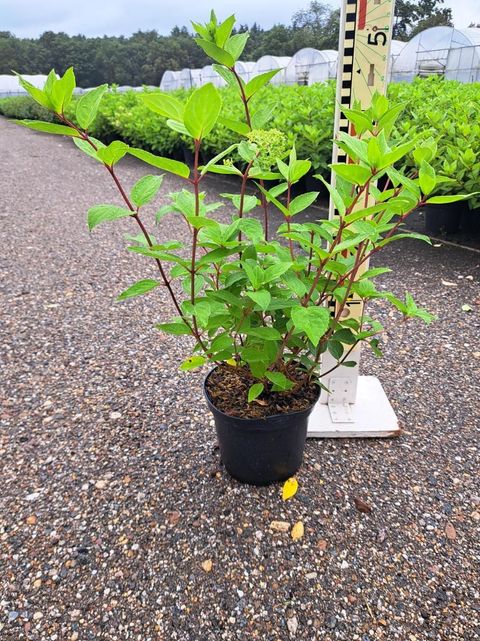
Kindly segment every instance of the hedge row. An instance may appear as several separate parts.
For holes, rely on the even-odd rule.
[[[420,132],[437,140],[439,150],[435,169],[456,180],[456,184],[447,186],[450,193],[480,190],[480,83],[463,84],[438,78],[418,79],[410,84],[391,84],[388,91],[391,101],[405,103],[405,109],[398,123],[396,135],[410,137]],[[327,166],[330,161],[335,99],[335,88],[333,82],[311,86],[268,86],[257,95],[252,110],[258,105],[272,107],[272,118],[267,126],[282,130],[291,142],[295,142],[299,156],[311,159],[315,172],[327,173]],[[121,139],[132,145],[150,150],[160,155],[178,157],[189,147],[190,141],[168,127],[164,120],[145,107],[138,93],[130,92],[120,94],[113,92],[104,97],[100,113],[91,129],[91,134],[104,141]],[[8,117],[19,118],[50,119],[49,115],[28,98],[7,98],[0,101],[0,113]],[[203,151],[208,156],[213,156],[238,140],[238,135],[219,124],[205,142]],[[241,111],[232,89],[221,89],[224,103],[232,119],[242,119]],[[185,99],[190,92],[183,90],[174,92],[177,97]],[[470,200],[472,208],[480,206],[480,198]]]

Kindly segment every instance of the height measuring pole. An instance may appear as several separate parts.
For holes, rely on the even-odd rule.
[[[335,137],[338,132],[354,133],[352,126],[342,112],[342,108],[353,108],[355,102],[359,102],[362,108],[369,107],[374,92],[385,93],[386,89],[393,21],[394,0],[343,0],[337,79],[337,100],[335,118]],[[308,432],[309,437],[376,437],[397,435],[399,430],[397,419],[378,379],[371,376],[359,376],[360,350],[359,345],[348,358],[357,364],[353,368],[341,366],[321,380],[330,392],[322,391],[321,396],[310,417]],[[344,311],[343,318],[359,318],[363,312],[363,302],[358,296],[352,295]],[[322,355],[322,370],[328,372],[337,363],[329,353]],[[348,161],[345,152],[334,145],[332,163]],[[338,215],[331,200],[329,218]],[[333,313],[335,303],[331,302]]]

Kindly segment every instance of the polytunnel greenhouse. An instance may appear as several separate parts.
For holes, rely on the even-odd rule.
[[[387,74],[388,72],[388,82],[390,83],[392,80],[393,67],[396,60],[405,46],[406,42],[396,40],[392,40],[391,45],[389,61],[388,69]]]
[[[27,92],[21,86],[16,75],[2,74],[0,77],[0,98],[18,95],[26,95]],[[22,77],[31,84],[38,88],[43,88],[45,81],[46,83],[47,75],[34,75],[22,74]]]
[[[271,84],[285,84],[286,75],[285,74],[286,68],[291,61],[291,57],[282,57],[267,55],[265,55],[256,62],[253,75],[264,73],[276,69],[281,69],[271,80]]]
[[[322,51],[312,48],[305,48],[298,51],[291,59],[285,71],[285,80],[286,84],[310,85],[314,83],[327,81],[330,78],[334,78],[336,74],[336,68],[338,53],[332,50],[326,50]]]
[[[177,89],[181,88],[181,78],[180,76],[181,72],[179,71],[166,70],[163,75],[161,81],[160,85],[160,89],[164,91],[168,91]]]
[[[201,86],[202,82],[202,69],[192,69],[184,68],[180,73],[180,86],[183,88],[188,89]]]
[[[242,61],[238,61],[235,66],[237,72],[242,79],[247,82],[255,75],[255,71],[256,63],[249,61],[244,62]]]
[[[418,34],[407,43],[396,58],[393,65],[391,77],[392,82],[411,82],[415,77],[420,76],[438,75],[450,79],[466,83],[480,81],[480,28],[456,29],[452,27],[433,27]]]
[[[207,65],[201,69],[201,84],[204,85],[210,83],[217,87],[222,87],[226,86],[225,80],[217,73],[212,65]]]

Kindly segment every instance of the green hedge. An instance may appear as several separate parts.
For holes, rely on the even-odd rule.
[[[451,193],[480,191],[480,83],[464,84],[433,77],[426,79],[418,79],[411,84],[403,83],[389,85],[389,98],[406,105],[398,124],[397,135],[410,137],[420,132],[437,140],[439,150],[435,169],[453,179],[457,182],[444,188]],[[272,108],[272,118],[268,125],[284,132],[292,143],[295,139],[298,156],[311,159],[315,172],[328,173],[327,166],[330,161],[335,99],[335,85],[331,83],[310,86],[267,86],[256,96],[252,109],[257,105]],[[164,119],[155,115],[143,105],[137,92],[118,93],[112,92],[104,97],[100,113],[91,129],[92,135],[105,141],[121,139],[132,145],[145,148],[161,155],[177,157],[192,143],[166,126]],[[13,118],[47,119],[45,112],[27,97],[0,99],[0,113]],[[206,156],[212,156],[238,140],[238,135],[219,124],[205,142],[203,150]],[[227,88],[220,91],[233,119],[243,119],[232,89]],[[190,91],[180,90],[173,93],[183,100],[189,95]],[[470,200],[471,207],[480,206],[480,198]]]

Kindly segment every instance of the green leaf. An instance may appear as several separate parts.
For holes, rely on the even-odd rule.
[[[273,203],[286,217],[290,216],[289,210],[276,198],[267,190],[260,184],[256,183],[259,190],[263,193],[267,200]]]
[[[43,91],[47,97],[51,100],[51,92],[54,85],[57,81],[58,80],[57,75],[54,70],[52,68],[48,74],[47,78],[43,87]]]
[[[170,94],[164,93],[148,93],[140,96],[145,105],[152,111],[175,121],[183,122],[184,106],[182,102]]]
[[[293,384],[283,373],[277,372],[266,371],[265,375],[274,385],[273,391],[286,391],[292,388]]]
[[[99,224],[107,221],[111,221],[132,215],[131,211],[127,209],[113,205],[106,204],[102,204],[89,209],[88,211],[87,218],[88,226],[90,231]]]
[[[290,202],[289,211],[292,216],[297,214],[311,206],[316,200],[320,192],[307,192],[296,197]]]
[[[212,66],[216,73],[226,82],[228,86],[232,86],[237,84],[235,76],[231,70],[222,65],[216,64],[214,63]]]
[[[265,312],[268,307],[271,300],[271,294],[266,290],[261,290],[254,292],[246,291],[246,295],[251,299]]]
[[[72,99],[73,91],[76,85],[74,72],[72,67],[69,67],[61,78],[52,82],[50,94],[50,99],[57,113],[63,114],[68,105]]]
[[[96,117],[102,98],[108,88],[108,84],[104,84],[82,95],[78,101],[76,107],[76,118],[80,126],[85,130],[87,130]]]
[[[474,193],[459,195],[433,196],[426,201],[426,204],[447,204],[464,200],[468,199],[480,192],[472,192]]]
[[[251,116],[252,129],[263,129],[267,123],[271,120],[274,114],[277,107],[276,103],[257,109]]]
[[[133,203],[138,207],[145,205],[155,197],[161,186],[163,180],[163,176],[150,175],[146,175],[139,179],[132,189],[130,196]]]
[[[218,118],[221,108],[222,102],[219,93],[213,84],[209,83],[193,91],[185,107],[184,120],[185,126],[189,132],[196,140],[200,140],[206,137],[213,128]]]
[[[379,167],[382,161],[382,152],[380,148],[379,143],[376,137],[373,136],[368,139],[367,148],[367,153],[368,163],[370,167],[375,168]]]
[[[214,43],[203,39],[197,38],[195,41],[204,51],[206,54],[216,62],[224,65],[230,68],[233,66],[235,61],[233,56],[231,54],[219,47]]]
[[[420,166],[418,180],[419,178],[419,184],[423,194],[427,195],[431,193],[434,189],[436,185],[436,174],[434,169],[429,163],[422,159]]]
[[[185,163],[155,155],[149,152],[136,148],[129,148],[128,153],[151,165],[179,176],[186,179],[190,176],[190,168]]]
[[[243,267],[245,272],[251,284],[254,289],[258,289],[263,281],[263,270],[258,266],[254,260],[244,260]]]
[[[337,136],[337,143],[340,148],[346,151],[350,158],[355,161],[360,160],[367,163],[368,159],[367,143],[366,142],[344,132],[339,132]]]
[[[289,167],[288,179],[292,184],[296,182],[302,178],[306,174],[310,171],[312,163],[308,160],[297,160]]]
[[[393,127],[397,119],[400,114],[405,108],[405,102],[400,104],[396,105],[383,114],[378,121],[377,125],[379,130],[384,130],[388,135]]]
[[[97,150],[97,157],[108,166],[112,166],[114,165],[125,156],[128,151],[128,145],[121,141],[112,141],[107,147],[101,148]]]
[[[159,286],[161,283],[155,280],[149,279],[140,280],[121,293],[117,298],[118,301],[122,300],[140,295],[145,293]]]
[[[188,131],[183,123],[172,119],[168,119],[166,122],[167,126],[174,131],[188,137],[191,137],[191,135]]]
[[[286,272],[282,277],[282,279],[288,286],[298,297],[302,297],[306,294],[308,290],[306,284],[292,272]]]
[[[14,72],[16,75],[20,84],[35,101],[47,109],[53,111],[54,109],[53,105],[49,96],[42,90],[36,87],[27,81],[18,73]],[[49,78],[52,78],[51,73],[50,71]],[[54,73],[52,77],[56,79]]]
[[[261,383],[255,383],[249,388],[248,397],[248,403],[250,403],[254,400],[260,396],[260,395],[264,390],[264,385]]]
[[[251,218],[243,218],[239,220],[238,229],[245,233],[245,234],[255,245],[261,242],[264,238],[264,230],[261,224],[257,219]],[[253,207],[248,206],[244,211],[250,211]],[[249,202],[250,206],[253,203]]]
[[[209,318],[211,314],[211,303],[207,300],[200,300],[194,304],[189,301],[184,301],[182,305],[182,312],[184,309],[185,313],[186,313],[196,317],[202,327],[205,327],[208,322]]]
[[[237,148],[237,143],[234,143],[226,149],[218,154],[213,158],[204,166],[201,169],[201,176],[208,172],[210,167],[213,165],[215,165],[226,156],[230,154],[233,150]]]
[[[376,268],[370,268],[360,275],[357,277],[360,279],[370,278],[378,276],[382,274],[391,272],[392,270],[388,268],[383,268],[380,267]]]
[[[355,336],[351,330],[347,328],[342,328],[336,332],[333,336],[334,340],[342,343],[351,345],[356,344],[357,340]]]
[[[191,23],[194,29],[202,38],[207,39],[210,37],[209,29],[206,27],[200,24],[193,21],[191,21]]]
[[[235,15],[232,15],[225,19],[225,21],[218,26],[215,32],[215,41],[217,45],[222,49],[230,36],[235,22]]]
[[[274,69],[258,75],[253,78],[246,84],[245,89],[245,94],[247,99],[251,98],[255,93],[269,82],[275,75],[281,71],[281,69]]]
[[[328,330],[330,319],[330,314],[328,309],[324,307],[310,306],[312,307],[293,307],[291,316],[295,329],[305,333],[313,344],[317,346],[321,338]]]
[[[354,124],[356,133],[361,134],[367,131],[373,131],[373,124],[371,118],[367,116],[367,114],[361,111],[353,110],[342,107],[342,111],[346,117],[350,122]]]
[[[241,135],[246,136],[250,132],[250,128],[246,123],[221,116],[218,119],[218,123],[227,128]]]
[[[227,175],[234,175],[242,177],[243,175],[241,171],[235,167],[231,165],[226,164],[224,165],[213,165],[209,166],[209,172],[218,174]]]
[[[102,162],[97,155],[97,150],[105,148],[105,145],[100,141],[90,136],[89,139],[95,145],[97,149],[95,150],[89,142],[80,138],[75,138],[74,136],[73,140],[74,144],[83,152],[87,155],[93,158],[98,162]]]
[[[327,344],[327,348],[330,353],[336,360],[340,360],[342,357],[344,352],[344,348],[341,342],[340,342],[336,340],[329,340]]]
[[[341,163],[339,164],[334,164],[330,165],[334,172],[349,182],[363,186],[372,176],[371,170],[369,168],[355,164],[347,164]]]
[[[212,219],[208,218],[204,216],[196,216],[186,215],[185,218],[189,223],[191,225],[196,229],[200,229],[206,227],[216,229],[220,228],[220,224],[216,221]]]
[[[313,176],[322,181],[327,188],[330,194],[335,207],[341,216],[344,216],[346,211],[346,207],[342,197],[336,188],[325,180],[320,174]]]
[[[177,335],[190,335],[191,331],[187,325],[183,322],[170,323],[156,324],[155,327],[160,330],[170,334]]]
[[[244,49],[249,37],[249,32],[244,32],[230,37],[228,41],[225,46],[225,50],[233,56],[235,62],[239,59]]]
[[[188,371],[199,367],[205,364],[207,360],[204,356],[194,355],[185,360],[180,366],[180,371]]]
[[[60,135],[75,137],[79,137],[80,135],[76,130],[68,126],[55,124],[53,123],[35,120],[12,120],[12,122],[31,129],[42,132]]]
[[[291,262],[280,262],[270,266],[264,271],[263,276],[263,283],[268,283],[276,280],[291,268],[292,264]]]
[[[251,328],[246,332],[248,336],[253,336],[260,339],[265,340],[272,340],[276,341],[281,340],[281,335],[279,331],[273,327],[260,326],[255,328]]]

